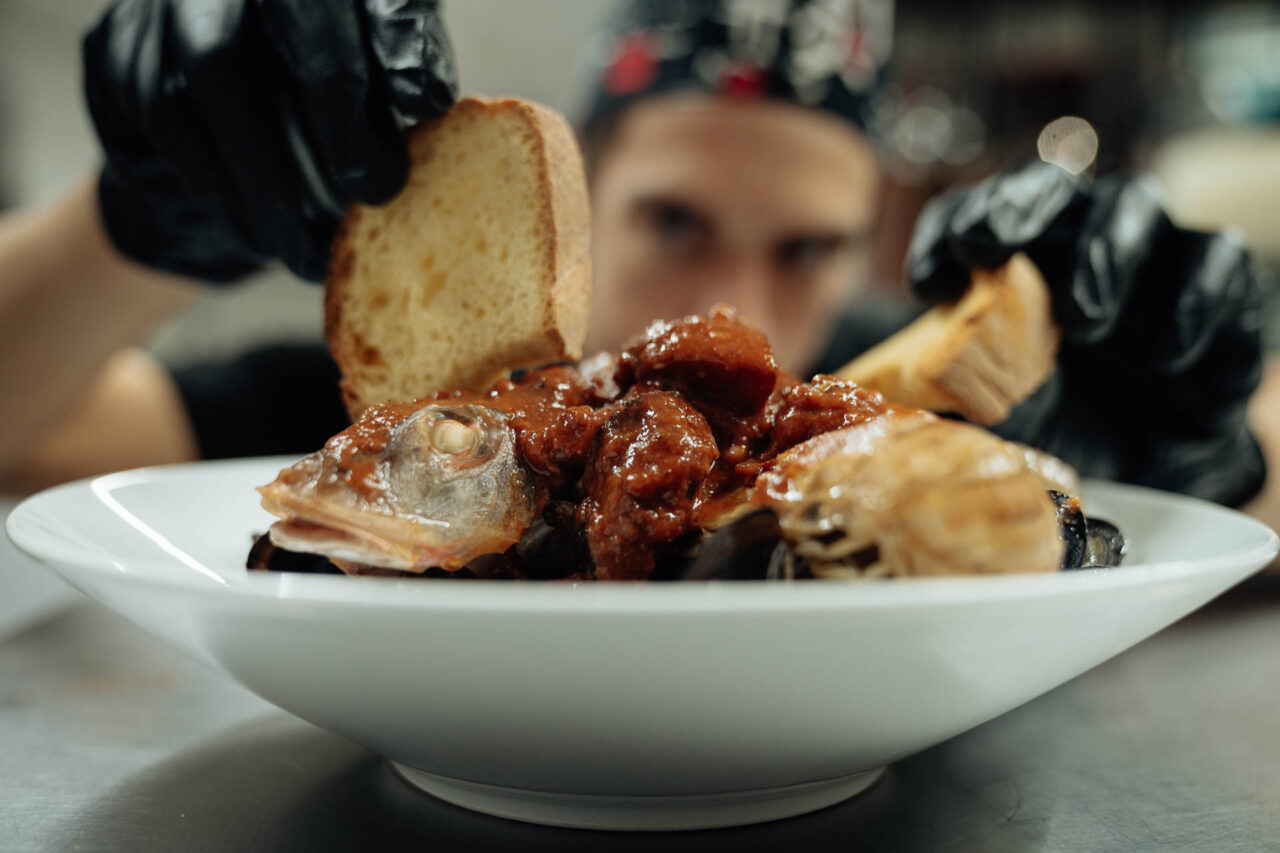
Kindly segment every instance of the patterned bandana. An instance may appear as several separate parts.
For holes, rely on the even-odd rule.
[[[874,136],[875,96],[881,92],[893,39],[893,0],[627,0],[605,35],[604,56],[586,123],[587,134],[637,100],[658,93],[686,90],[708,92],[734,98],[774,98],[830,111]]]

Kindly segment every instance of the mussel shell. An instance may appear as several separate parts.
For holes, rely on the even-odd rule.
[[[667,578],[674,580],[755,580],[780,579],[785,570],[788,549],[783,539],[777,515],[770,509],[759,509],[746,514],[715,530],[704,534],[700,541]]]
[[[1087,553],[1085,565],[1092,567],[1107,567],[1120,565],[1126,550],[1126,541],[1123,535],[1115,525],[1101,519],[1091,518],[1087,520]]]
[[[1124,536],[1114,524],[1097,518],[1088,518],[1080,511],[1078,502],[1058,491],[1050,490],[1049,494],[1057,506],[1060,533],[1065,544],[1062,570],[1115,567],[1119,566],[1125,554],[1126,544]]]
[[[1055,490],[1050,490],[1049,494],[1056,504],[1060,534],[1065,544],[1063,559],[1061,567],[1065,571],[1085,567],[1088,552],[1088,531],[1087,520],[1079,508],[1079,504],[1068,496]]]

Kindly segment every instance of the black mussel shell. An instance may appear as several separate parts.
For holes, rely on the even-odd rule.
[[[1084,566],[1088,551],[1087,522],[1079,506],[1079,502],[1060,492],[1051,489],[1049,493],[1057,508],[1057,518],[1061,536],[1066,545],[1061,568],[1067,570],[1080,568]]]
[[[1087,520],[1087,547],[1086,566],[1119,566],[1125,554],[1126,544],[1124,536],[1115,525],[1101,519],[1091,518]]]
[[[1050,489],[1049,493],[1057,508],[1057,516],[1061,535],[1066,545],[1061,569],[1066,570],[1112,567],[1120,565],[1125,552],[1125,538],[1115,525],[1100,519],[1086,517],[1080,509],[1079,502],[1059,492]]]
[[[570,579],[583,573],[583,567],[592,565],[582,537],[575,531],[572,518],[572,506],[562,503],[554,503],[525,532],[519,541],[505,555],[515,571],[525,578],[536,580]],[[486,576],[483,572],[476,571],[477,575]]]
[[[674,571],[664,576],[666,580],[753,580],[782,579],[788,571],[789,550],[785,544],[776,514],[771,509],[760,509],[749,513],[724,526],[703,535],[700,540],[682,560],[674,561]]]

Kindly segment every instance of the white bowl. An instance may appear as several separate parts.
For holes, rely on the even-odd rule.
[[[687,829],[765,821],[829,805],[862,790],[886,765],[1001,714],[1102,662],[1185,615],[1269,562],[1278,553],[1275,534],[1239,513],[1184,497],[1094,481],[1085,487],[1090,512],[1119,524],[1131,543],[1125,568],[1056,574],[867,582],[596,584],[440,581],[249,573],[242,567],[251,541],[271,520],[258,506],[253,486],[270,480],[287,459],[260,459],[147,469],[61,486],[26,500],[7,519],[11,539],[82,591],[278,706],[390,758],[410,781],[446,800],[491,814],[550,824],[613,829]]]

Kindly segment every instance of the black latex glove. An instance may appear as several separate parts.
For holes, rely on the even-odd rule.
[[[277,258],[302,277],[318,281],[324,277],[329,247],[343,209],[352,202],[385,202],[405,183],[408,166],[402,127],[444,112],[457,97],[452,51],[433,0],[119,0],[87,35],[83,47],[87,101],[107,157],[99,187],[104,226],[121,252],[145,264],[208,281],[231,281]]]
[[[968,284],[970,268],[999,266],[1015,251],[1024,251],[1040,268],[1051,290],[1055,320],[1063,331],[1057,371],[1046,385],[994,430],[1006,437],[1043,448],[1077,466],[1083,473],[1177,491],[1232,505],[1243,503],[1259,491],[1266,473],[1261,452],[1245,421],[1247,403],[1261,376],[1261,285],[1243,246],[1233,237],[1178,228],[1170,222],[1150,181],[1110,176],[1090,183],[1049,164],[1038,162],[932,201],[919,218],[908,257],[908,276],[917,293],[931,300],[954,298]]]

